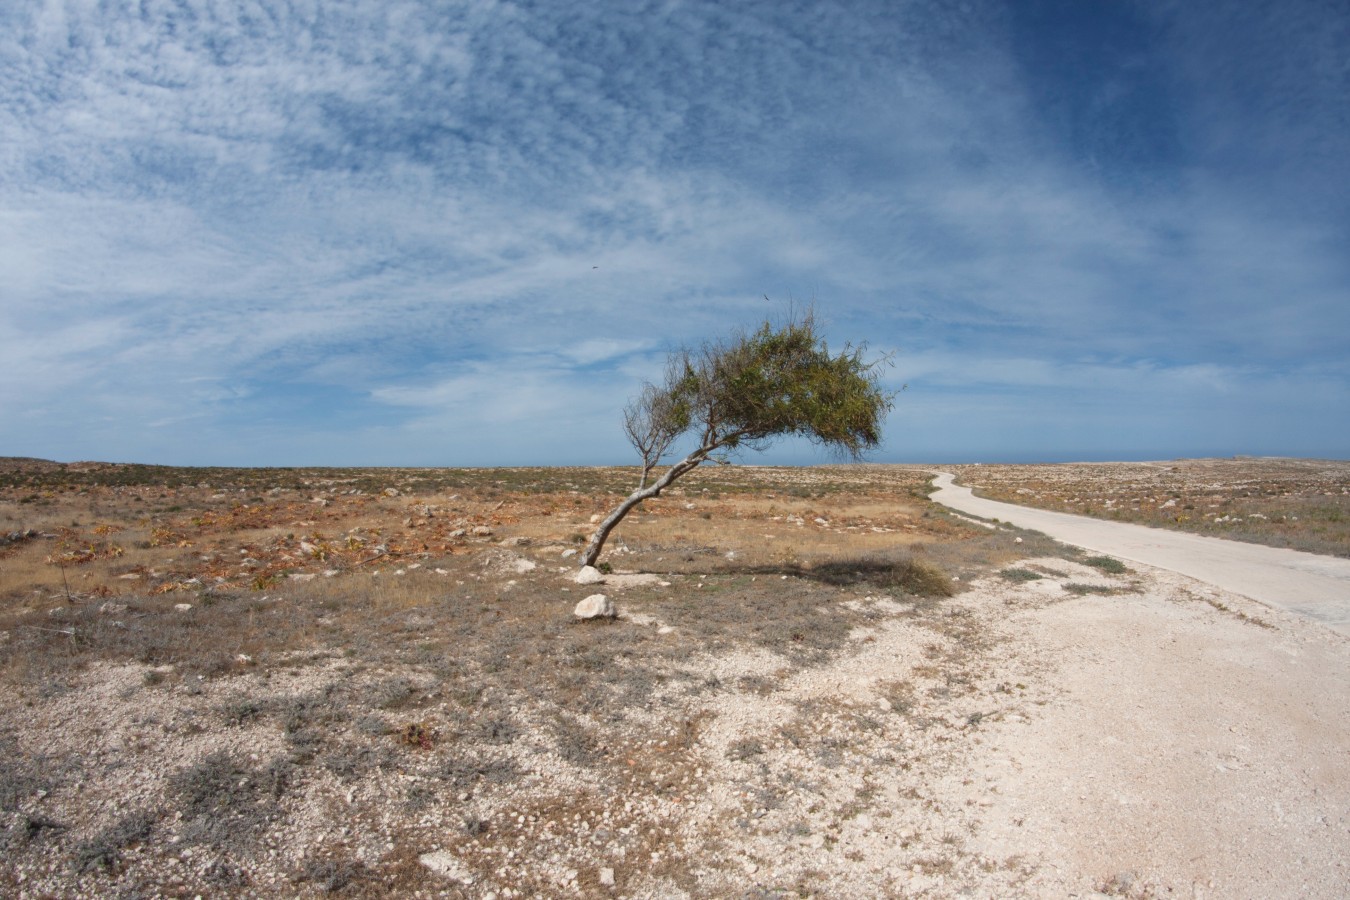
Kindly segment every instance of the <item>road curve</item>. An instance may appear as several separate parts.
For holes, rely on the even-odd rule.
[[[1177,572],[1249,598],[1311,618],[1345,634],[1350,634],[1350,560],[1148,527],[1020,506],[975,497],[970,488],[956,485],[952,473],[936,472],[935,491],[930,498],[955,510],[975,516],[999,520],[1045,534],[1057,540],[1084,549]]]

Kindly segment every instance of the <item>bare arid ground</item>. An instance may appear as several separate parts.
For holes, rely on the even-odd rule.
[[[950,467],[960,483],[973,488],[977,496],[1053,510],[1350,558],[1350,461],[1254,457],[1183,459],[1152,462],[1000,465],[966,465]]]
[[[584,587],[570,580],[589,521],[631,487],[632,470],[202,470],[10,461],[0,467],[0,894],[18,897],[905,897],[914,896],[1341,897],[1350,893],[1350,641],[1319,626],[1173,574],[1074,551],[1029,532],[964,523],[926,501],[928,474],[901,466],[703,469],[623,523],[612,542],[608,582]],[[571,606],[595,590],[617,601],[617,620],[577,622]]]

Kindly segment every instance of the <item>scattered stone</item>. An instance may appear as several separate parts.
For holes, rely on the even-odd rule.
[[[107,601],[100,606],[99,611],[103,614],[117,614],[126,611],[128,607],[126,603],[122,603],[113,601]]]
[[[326,507],[330,505],[330,501],[325,498],[314,498],[311,502],[320,507]]]
[[[390,487],[383,490],[383,495],[389,497],[396,497],[400,496],[400,492],[397,488]]]
[[[487,526],[481,525],[473,527],[472,535],[482,537],[491,536],[493,533],[492,529]]]
[[[118,576],[119,580],[138,580],[142,577],[140,573],[131,572],[133,573],[128,573]]]
[[[605,594],[593,594],[580,601],[574,609],[574,615],[581,619],[590,619],[602,617],[611,618],[616,617],[616,611],[613,603]]]
[[[561,558],[569,558],[577,555],[578,550],[570,548],[565,550],[561,554]]]
[[[316,576],[314,573],[293,573],[287,576],[289,579],[300,582],[305,582],[313,580]]]
[[[615,884],[615,873],[613,868],[603,867],[599,871],[599,884],[606,887],[613,887]]]
[[[188,603],[179,603],[174,605],[175,610],[179,612],[187,612],[193,609],[193,605]]]
[[[302,552],[312,556],[317,556],[319,552],[319,548],[315,545],[307,541],[302,540],[299,545]]]
[[[601,517],[599,514],[595,514],[590,517],[589,524],[597,524],[601,521]]]
[[[657,629],[657,635],[666,635],[672,633],[677,630],[674,626],[662,624]]]
[[[597,584],[604,583],[605,579],[604,575],[597,569],[591,566],[582,566],[573,577],[573,581],[579,584]]]
[[[439,876],[459,881],[465,884],[472,884],[474,879],[471,873],[466,866],[452,854],[443,850],[439,850],[426,853],[419,856],[419,860],[423,866]]]
[[[448,536],[452,538],[458,538],[466,536],[467,532],[464,528],[458,528],[451,531]]]

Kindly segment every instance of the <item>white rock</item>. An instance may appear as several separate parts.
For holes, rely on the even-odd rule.
[[[662,624],[657,629],[657,634],[663,635],[672,633],[677,629],[673,626]]]
[[[484,537],[493,535],[492,529],[487,526],[481,525],[473,527],[472,534],[476,536]]]
[[[420,863],[436,874],[444,877],[454,879],[469,885],[473,882],[473,878],[469,870],[452,854],[447,851],[441,850],[426,853],[419,856]]]
[[[613,869],[608,867],[602,867],[599,871],[599,882],[602,886],[611,887],[615,885],[615,873]]]
[[[518,574],[523,574],[532,571],[537,567],[535,562],[522,558],[517,558],[510,563],[510,569]]]
[[[597,584],[602,583],[606,580],[604,576],[597,568],[590,566],[583,566],[573,577],[573,581],[579,584]]]
[[[383,490],[383,495],[390,497],[396,497],[400,495],[400,491],[395,488],[390,487]]]
[[[613,603],[605,594],[594,594],[585,598],[577,604],[574,610],[574,615],[581,619],[591,619],[601,617],[612,618],[617,614]]]
[[[601,517],[598,513],[590,517],[590,524],[597,524],[601,521]]]
[[[561,555],[562,558],[569,558],[578,554],[576,549],[568,549],[563,551]]]
[[[295,573],[288,575],[288,578],[300,582],[305,582],[313,580],[316,576],[314,573]]]
[[[181,612],[185,612],[189,611],[193,608],[192,604],[184,603],[180,603],[175,605],[175,610]]]

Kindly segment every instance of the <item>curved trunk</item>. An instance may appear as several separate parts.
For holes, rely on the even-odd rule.
[[[594,566],[611,532],[626,516],[633,509],[645,500],[659,495],[663,490],[677,479],[701,464],[717,446],[702,447],[678,463],[671,466],[658,480],[648,487],[641,487],[632,493],[601,522],[592,536],[580,561],[582,566]]]

